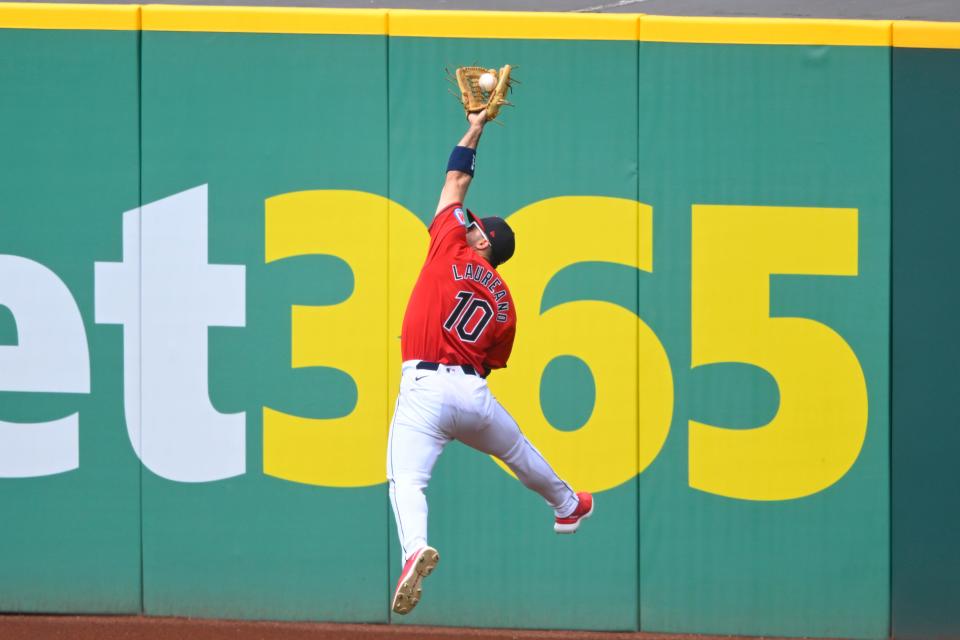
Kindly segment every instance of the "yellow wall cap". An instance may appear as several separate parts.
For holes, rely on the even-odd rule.
[[[546,12],[510,12],[417,10],[391,10],[389,17],[389,32],[391,36],[468,38],[556,39],[583,40],[637,40],[639,15],[623,14],[556,13]]]
[[[140,5],[55,4],[39,3],[0,3],[0,28],[32,29],[91,30],[140,30]]]
[[[641,20],[640,37],[641,41],[689,43],[813,45],[889,46],[891,41],[891,21],[806,19],[674,17],[644,15]]]
[[[168,5],[115,5],[31,3],[0,3],[0,28],[31,29],[185,31],[214,32],[379,35],[423,37],[642,41],[657,42],[736,44],[886,46],[922,48],[960,49],[960,23],[944,22],[770,18],[724,18],[578,13],[295,8]]]
[[[960,23],[908,21],[896,21],[893,27],[893,47],[915,48],[960,49]]]
[[[236,32],[243,33],[322,34],[386,35],[387,10],[253,7],[194,6],[178,5],[144,5],[142,17],[144,31]]]

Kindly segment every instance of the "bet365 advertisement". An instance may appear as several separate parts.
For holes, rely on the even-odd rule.
[[[400,319],[423,258],[449,151],[466,128],[462,110],[444,81],[444,67],[475,63],[518,66],[513,103],[483,135],[467,204],[478,214],[504,216],[517,232],[517,254],[500,271],[513,293],[519,323],[509,367],[490,376],[490,386],[541,452],[576,489],[595,492],[597,512],[575,537],[554,535],[551,510],[494,461],[456,442],[446,448],[428,489],[431,543],[443,557],[417,609],[403,623],[883,638],[889,625],[890,52],[887,47],[676,43],[609,39],[490,38],[131,30],[3,29],[0,34],[0,493],[6,524],[0,531],[0,609],[135,612],[161,615],[386,622],[400,558],[385,485],[386,436],[398,384]]]

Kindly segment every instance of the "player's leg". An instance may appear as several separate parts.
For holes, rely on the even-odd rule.
[[[439,427],[445,409],[442,405],[442,391],[436,392],[429,388],[431,384],[422,380],[418,382],[406,381],[402,384],[388,438],[387,459],[387,474],[389,495],[394,513],[402,550],[402,564],[419,549],[427,545],[427,529],[428,507],[424,492],[430,480],[435,463],[449,439]]]
[[[390,498],[395,517],[402,550],[401,562],[403,566],[392,600],[391,610],[399,614],[409,613],[419,602],[422,591],[422,580],[432,572],[439,560],[439,553],[427,544],[427,504],[424,491],[429,482],[433,467],[448,439],[441,428],[448,411],[443,405],[443,389],[436,380],[428,380],[426,375],[419,380],[411,374],[404,373],[388,439],[387,470]]]
[[[583,520],[592,516],[594,508],[593,496],[586,492],[575,493],[558,475],[544,457],[521,432],[517,423],[492,395],[484,384],[481,405],[484,409],[484,428],[474,433],[468,444],[496,456],[507,465],[524,485],[540,494],[555,511],[554,531],[563,534],[575,533]]]
[[[577,508],[579,501],[578,496],[568,484],[561,479],[544,457],[523,434],[517,423],[490,393],[485,384],[477,387],[475,394],[482,399],[475,405],[481,408],[475,420],[462,420],[456,435],[464,443],[485,453],[495,456],[505,463],[524,485],[542,496],[559,517],[568,516]]]

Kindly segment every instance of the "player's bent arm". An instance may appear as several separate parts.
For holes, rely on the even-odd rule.
[[[441,194],[435,214],[439,214],[444,208],[453,203],[458,202],[462,203],[473,178],[472,173],[454,169],[449,169],[450,165],[455,163],[452,155]],[[461,147],[473,151],[477,148],[486,120],[486,111],[481,111],[475,114],[468,114],[470,125],[466,132],[458,143],[457,148]]]

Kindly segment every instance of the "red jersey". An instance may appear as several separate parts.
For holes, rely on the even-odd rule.
[[[454,203],[441,210],[430,226],[430,244],[426,260],[409,299],[402,326],[401,347],[403,360],[422,360],[456,365],[469,364],[484,375],[493,369],[505,367],[513,346],[516,324],[516,314],[509,289],[489,262],[472,250],[466,240],[466,229],[470,223],[462,203]]]

